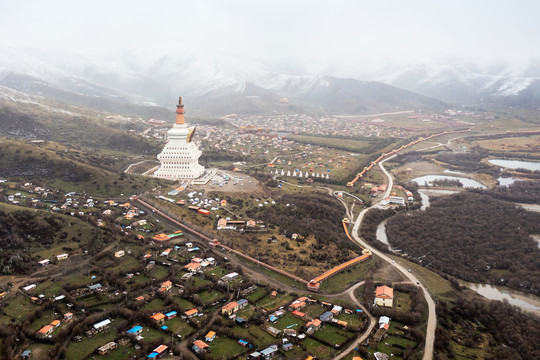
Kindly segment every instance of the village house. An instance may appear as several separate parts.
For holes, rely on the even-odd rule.
[[[199,354],[209,351],[209,347],[206,343],[201,340],[195,340],[192,347],[193,351]]]
[[[267,348],[261,351],[260,352],[260,353],[264,359],[270,359],[275,356],[278,351],[278,346],[276,345],[272,345]]]
[[[194,309],[189,310],[184,313],[188,318],[191,318],[195,316],[199,313],[197,309],[194,308]]]
[[[221,310],[222,315],[230,316],[238,311],[239,307],[238,308],[238,304],[236,301],[232,301],[234,302],[231,302],[222,307],[222,312]]]
[[[392,307],[393,305],[393,289],[387,286],[383,285],[376,288],[375,295],[375,305],[379,306]]]
[[[202,266],[201,265],[201,264],[196,262],[192,262],[184,266],[184,270],[185,269],[193,273],[194,273],[200,270]]]
[[[73,317],[73,313],[69,312],[65,314],[64,313],[64,318],[63,318],[66,322],[71,320]]]
[[[296,310],[292,312],[292,316],[296,317],[300,319],[302,319],[306,318],[306,314],[297,310]]]
[[[141,334],[143,330],[142,326],[139,326],[137,325],[126,332],[127,335],[134,336],[139,335]]]
[[[275,337],[279,337],[281,334],[281,330],[278,329],[271,326],[267,326],[266,329],[266,331],[270,334]]]
[[[169,320],[175,318],[177,316],[177,312],[175,311],[171,311],[169,312],[165,314],[164,314],[167,320]]]
[[[124,250],[120,250],[116,252],[115,252],[114,256],[117,258],[123,257],[125,255],[125,251]]]
[[[327,322],[332,320],[333,318],[333,313],[329,311],[328,311],[320,315],[319,319],[324,322]]]
[[[205,341],[210,342],[211,342],[215,339],[216,335],[217,334],[213,331],[209,331],[206,335],[205,337]]]
[[[239,310],[245,308],[248,304],[248,300],[244,299],[241,299],[237,301],[238,307]]]
[[[306,328],[307,328],[309,332],[310,328],[312,332],[316,331],[320,329],[322,323],[321,320],[317,319],[313,319],[306,324]]]
[[[113,350],[116,349],[117,345],[118,344],[114,342],[110,342],[98,348],[98,352],[100,355],[104,355]]]
[[[169,291],[172,287],[172,282],[168,280],[164,282],[161,285],[159,292],[164,292]]]
[[[54,330],[55,329],[54,327],[50,325],[47,325],[43,327],[37,332],[38,336],[43,337],[44,337],[51,334]]]
[[[161,313],[157,313],[151,316],[151,318],[157,322],[161,324],[163,324],[165,319],[165,315]]]
[[[159,346],[153,350],[151,354],[149,354],[147,358],[150,359],[156,359],[161,357],[166,354],[166,352],[168,348],[169,347],[165,345],[161,345]]]

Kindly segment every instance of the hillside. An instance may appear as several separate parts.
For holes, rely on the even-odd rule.
[[[139,137],[124,130],[131,128],[137,129],[138,123],[105,120],[101,114],[87,109],[62,104],[46,99],[34,97],[5,88],[0,87],[0,136],[8,136],[17,138],[50,140],[65,143],[73,144],[100,149],[105,148],[109,150],[126,151],[133,154],[155,154],[159,153],[160,146],[153,141]]]
[[[36,268],[36,262],[42,259],[39,253],[55,251],[59,254],[82,248],[89,250],[102,247],[107,238],[100,230],[76,218],[44,211],[30,210],[8,204],[0,203],[0,274],[17,274],[26,273],[30,270]]]
[[[103,158],[97,153],[89,153],[55,143],[30,144],[14,140],[0,139],[0,177],[14,179],[19,178],[27,180],[41,180],[53,187],[68,191],[86,192],[96,196],[116,196],[126,192],[138,192],[156,186],[164,182],[153,178],[125,174],[110,170],[110,165],[106,163],[107,158]]]

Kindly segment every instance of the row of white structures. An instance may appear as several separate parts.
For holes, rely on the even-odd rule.
[[[309,177],[324,178],[329,179],[329,175],[327,174],[319,174],[321,173],[314,174],[307,171],[304,173],[301,171],[297,172],[296,170],[291,173],[290,169],[285,173],[282,169],[280,173],[278,169],[275,170],[275,175],[299,177],[303,177],[307,178]]]

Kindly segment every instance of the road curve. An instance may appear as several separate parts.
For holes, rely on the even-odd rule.
[[[343,351],[337,356],[332,359],[334,360],[339,360],[345,357],[362,343],[366,340],[371,333],[373,329],[377,324],[377,321],[357,299],[354,294],[354,292],[357,288],[365,283],[365,281],[361,281],[356,284],[345,291],[349,296],[352,301],[360,308],[361,308],[368,317],[370,323],[368,327],[361,336],[357,338]]]
[[[358,234],[364,215],[372,208],[379,208],[379,204],[376,204],[371,207],[365,209],[360,213],[355,221],[351,234],[354,240],[363,247],[368,248],[375,254],[392,265],[410,280],[413,284],[417,284],[421,287],[428,306],[428,322],[426,332],[425,346],[423,360],[431,360],[433,357],[433,353],[435,336],[436,320],[435,303],[425,287],[418,279],[403,266],[397,262],[393,261],[390,257],[366,243]],[[393,178],[382,165],[385,162],[393,157],[389,157],[378,164],[389,180],[388,187],[383,197],[384,198],[390,194],[393,183]]]

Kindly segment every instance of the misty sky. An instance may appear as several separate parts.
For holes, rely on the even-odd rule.
[[[367,1],[353,0],[349,1],[213,0],[108,1],[94,0],[88,1],[58,0],[44,1],[0,1],[0,44],[22,47],[52,48],[86,54],[99,54],[117,50],[128,49],[151,53],[158,50],[183,48],[186,52],[209,51],[262,59],[294,59],[308,62],[315,59],[398,58],[416,60],[444,56],[484,59],[522,60],[540,56],[540,34],[539,27],[540,1],[472,1]]]

